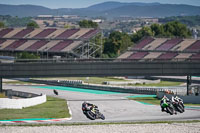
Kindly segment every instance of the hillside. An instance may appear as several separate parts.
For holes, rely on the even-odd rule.
[[[102,3],[91,6],[87,8],[79,8],[74,9],[68,8],[52,9],[40,6],[30,5],[6,5],[0,4],[0,15],[7,15],[23,17],[30,16],[45,15],[66,15],[70,14],[82,16],[87,16],[92,17],[103,16],[109,18],[122,16],[141,17],[159,17],[180,16],[189,16],[200,15],[200,7],[196,6],[186,5],[164,4],[154,3],[129,3],[109,2],[104,2],[106,3]]]

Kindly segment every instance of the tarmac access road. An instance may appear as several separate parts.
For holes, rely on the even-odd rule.
[[[88,91],[83,92],[81,89],[76,91],[59,89],[59,86],[57,91],[58,91],[59,95],[55,97],[58,97],[63,98],[67,100],[70,108],[72,112],[72,119],[68,121],[64,121],[67,123],[77,123],[81,122],[85,123],[90,122],[124,122],[147,121],[155,121],[178,120],[200,120],[200,109],[188,109],[183,113],[179,113],[176,115],[171,115],[167,113],[163,112],[161,112],[160,106],[156,105],[148,105],[137,102],[138,101],[129,100],[125,97],[134,95],[135,94],[122,93],[118,93],[112,92],[108,93],[106,92]],[[42,94],[40,93],[46,94],[50,96],[55,96],[53,92],[53,89],[57,89],[57,87],[50,88],[45,86],[34,86],[12,85],[8,85],[4,84],[3,87],[5,89],[11,89],[19,91],[29,92],[33,93]],[[86,116],[82,113],[81,106],[84,101],[87,101],[96,105],[99,107],[100,112],[104,114],[106,118],[105,120],[100,120],[100,119],[92,121],[85,117]]]

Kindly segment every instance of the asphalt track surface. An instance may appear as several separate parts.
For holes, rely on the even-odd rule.
[[[11,89],[19,91],[30,92],[39,94],[44,93],[42,94],[47,94],[49,96],[53,96],[63,98],[67,100],[70,108],[72,112],[72,119],[66,122],[69,122],[67,123],[92,122],[124,122],[147,121],[154,121],[181,120],[200,120],[200,110],[199,108],[195,109],[189,108],[183,113],[179,113],[176,115],[171,115],[165,112],[161,112],[160,106],[156,105],[148,105],[131,100],[129,100],[125,97],[129,96],[133,96],[135,94],[121,93],[110,92],[92,91],[80,91],[83,89],[72,91],[73,89],[66,90],[63,88],[58,87],[36,86],[11,85],[5,85],[4,83],[3,88],[6,89]],[[84,101],[87,101],[96,105],[99,107],[100,112],[104,114],[106,118],[105,120],[99,120],[101,119],[94,120],[90,120],[82,113],[81,106]],[[57,89],[59,95],[55,96],[52,89]]]

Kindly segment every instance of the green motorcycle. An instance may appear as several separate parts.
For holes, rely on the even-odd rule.
[[[175,110],[171,102],[165,102],[161,104],[161,107],[167,110],[165,111],[171,115],[176,114]]]

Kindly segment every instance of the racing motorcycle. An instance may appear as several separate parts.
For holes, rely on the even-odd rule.
[[[99,111],[98,107],[94,105],[90,106],[89,106],[85,103],[82,104],[82,109],[83,113],[87,116],[86,117],[92,120],[99,119],[105,120],[105,116],[101,113]]]
[[[173,102],[165,102],[167,103],[162,103],[161,106],[167,110],[165,111],[171,115],[176,114],[176,112],[172,103]]]
[[[180,99],[174,99],[176,98],[172,99],[172,103],[175,108],[178,112],[183,113],[185,111],[184,107],[183,100],[179,98]]]

